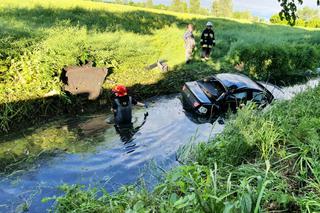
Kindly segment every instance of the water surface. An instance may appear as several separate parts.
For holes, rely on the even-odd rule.
[[[195,124],[185,116],[178,95],[173,95],[150,100],[150,106],[147,110],[149,114],[144,125],[139,129],[120,136],[112,125],[106,123],[106,114],[87,116],[82,116],[74,118],[64,118],[34,131],[29,137],[29,142],[38,141],[38,146],[54,152],[49,155],[45,154],[30,165],[24,167],[10,175],[1,175],[0,180],[0,212],[14,212],[18,205],[26,202],[29,206],[30,212],[44,212],[52,203],[41,203],[41,198],[59,194],[56,188],[63,183],[74,184],[101,184],[111,192],[124,184],[134,183],[141,176],[152,176],[152,171],[146,167],[150,162],[166,170],[177,164],[175,153],[178,148],[191,140],[206,141],[222,130],[224,126],[217,124]],[[145,109],[134,108],[134,127],[140,126],[143,121]],[[18,143],[27,143],[20,138],[8,141],[3,145]],[[58,146],[52,145],[58,141]]]

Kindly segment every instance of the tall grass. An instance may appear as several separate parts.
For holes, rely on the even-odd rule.
[[[277,82],[288,81],[302,81],[305,69],[312,69],[319,64],[319,46],[320,31],[316,31],[239,21],[230,19],[216,19],[209,17],[119,5],[77,0],[65,1],[60,0],[54,1],[27,0],[22,2],[14,0],[2,0],[0,6],[0,130],[8,131],[19,123],[27,121],[34,121],[40,118],[75,110],[79,105],[79,100],[64,95],[59,80],[61,69],[66,66],[80,64],[90,60],[100,67],[114,67],[109,81],[105,83],[104,88],[106,92],[113,86],[114,82],[128,85],[137,96],[142,98],[154,95],[178,91],[184,81],[192,80],[218,71],[232,71],[238,63],[243,65],[243,71],[258,79],[272,79]],[[184,65],[184,47],[182,38],[186,24],[190,22],[195,24],[197,40],[204,25],[209,19],[214,22],[217,39],[217,45],[212,55],[213,61],[206,64],[196,62],[188,66]],[[166,59],[171,69],[169,73],[163,73],[157,70],[147,71],[143,68],[159,59]],[[58,95],[58,99],[48,101],[45,95],[51,91],[55,91]],[[105,92],[102,98],[106,99],[109,93]]]

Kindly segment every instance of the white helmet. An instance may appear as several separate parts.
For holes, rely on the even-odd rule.
[[[207,22],[206,26],[209,27],[209,26],[212,27],[213,27],[213,26],[212,22],[208,21],[210,22]]]

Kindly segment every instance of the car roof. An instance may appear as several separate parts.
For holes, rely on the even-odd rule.
[[[222,73],[220,74],[216,74],[215,76],[226,88],[234,87],[238,89],[245,88],[256,90],[263,90],[257,83],[246,76],[245,75],[230,73]]]

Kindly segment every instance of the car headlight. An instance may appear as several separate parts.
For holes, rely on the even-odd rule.
[[[207,112],[207,108],[206,108],[202,106],[197,110],[202,114],[206,114]]]

